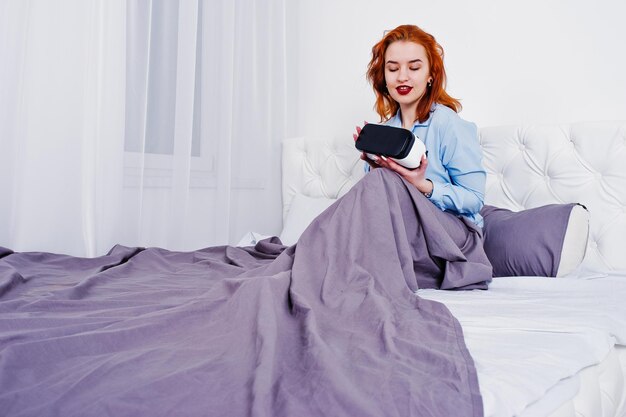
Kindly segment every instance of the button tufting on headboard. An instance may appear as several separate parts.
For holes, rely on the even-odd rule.
[[[485,127],[479,130],[479,137],[484,156],[483,162],[488,174],[485,203],[517,211],[552,203],[579,202],[590,210],[590,242],[585,261],[585,266],[595,270],[626,270],[626,157],[626,122],[594,122],[565,125]],[[304,138],[287,139],[283,143],[283,214],[287,213],[293,197],[297,192],[312,197],[336,198],[344,194],[364,175],[363,165],[350,137],[340,139]]]
[[[324,138],[291,138],[283,141],[282,177],[283,215],[287,213],[294,195],[300,193],[312,197],[337,198],[346,193],[363,175],[363,163],[359,158],[359,154],[349,140],[344,143],[340,141]]]
[[[623,145],[626,131],[626,122],[596,122],[574,124],[562,126],[490,127],[480,129],[480,140],[484,155],[484,164],[488,173],[486,199],[487,204],[518,210],[558,202],[578,202],[590,209],[590,246],[585,263],[589,268],[597,270],[626,270],[626,257],[622,255],[626,247],[626,217],[621,209],[626,201],[626,149]],[[519,153],[519,142],[525,143],[527,152]]]

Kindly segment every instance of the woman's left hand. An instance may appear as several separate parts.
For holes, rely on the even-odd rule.
[[[425,154],[423,155],[419,167],[413,170],[405,168],[396,162],[391,158],[381,157],[376,162],[380,167],[387,168],[397,173],[407,181],[413,185],[422,193],[431,193],[433,189],[433,183],[425,178],[426,169],[428,165],[428,160]]]

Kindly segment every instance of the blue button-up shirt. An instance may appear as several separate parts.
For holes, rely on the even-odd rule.
[[[416,122],[411,129],[415,136],[424,142],[428,155],[428,164],[425,177],[432,181],[434,187],[430,200],[441,209],[467,218],[479,226],[483,227],[483,220],[479,212],[483,206],[486,181],[486,172],[482,164],[482,153],[478,138],[477,128],[475,124],[461,119],[455,111],[441,104],[434,104],[429,117],[424,123]],[[396,115],[384,123],[395,127],[403,127],[399,110]]]

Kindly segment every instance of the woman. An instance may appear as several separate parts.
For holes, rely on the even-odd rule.
[[[483,205],[486,174],[481,162],[481,151],[478,140],[476,126],[460,118],[457,113],[461,108],[459,101],[445,92],[446,77],[443,61],[443,50],[432,35],[413,25],[402,25],[387,33],[372,49],[372,58],[368,66],[367,76],[372,85],[376,95],[375,109],[385,124],[410,130],[425,143],[428,159],[424,156],[418,169],[410,170],[383,156],[370,160],[364,153],[361,157],[373,167],[382,167],[394,171],[415,187],[440,209],[453,215],[466,218],[476,225],[482,227],[483,220],[479,212]],[[360,131],[358,126],[355,140]]]

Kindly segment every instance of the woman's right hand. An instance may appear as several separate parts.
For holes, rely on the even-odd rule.
[[[369,164],[371,168],[378,168],[379,166],[377,162],[378,157],[374,157],[376,158],[376,160],[370,159],[365,152],[362,152],[361,156],[360,158]],[[355,143],[362,129],[360,126],[356,126],[356,133],[352,135]],[[365,122],[364,120],[364,125],[367,124],[366,120]]]

